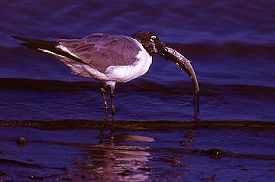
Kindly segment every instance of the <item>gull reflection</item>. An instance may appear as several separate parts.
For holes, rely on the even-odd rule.
[[[77,162],[82,174],[84,174],[93,180],[108,181],[114,180],[115,181],[146,181],[149,177],[152,170],[149,162],[151,155],[149,151],[150,148],[146,146],[146,142],[152,142],[156,141],[153,138],[144,136],[137,135],[123,134],[117,134],[116,136],[114,130],[110,129],[105,129],[104,126],[107,123],[104,123],[100,130],[99,135],[99,141],[97,145],[92,145],[85,150],[85,156]],[[139,146],[140,143],[144,146]]]

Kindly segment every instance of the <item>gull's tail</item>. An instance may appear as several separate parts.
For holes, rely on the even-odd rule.
[[[10,36],[18,40],[22,41],[21,45],[22,45],[37,51],[46,53],[51,54],[55,56],[66,58],[68,58],[84,64],[87,64],[79,58],[73,55],[69,52],[61,48],[58,41],[48,41],[36,39],[26,38],[27,37],[14,36]]]
[[[24,37],[16,36],[10,36],[18,40],[20,40],[24,42],[20,44],[23,45],[32,49],[40,51],[42,50],[46,50],[56,53],[57,49],[56,50],[56,46],[58,46],[58,42],[50,41],[41,40],[28,38]]]

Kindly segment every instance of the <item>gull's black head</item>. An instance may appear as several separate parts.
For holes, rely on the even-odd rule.
[[[146,31],[140,31],[132,35],[132,37],[140,42],[148,53],[151,55],[154,53],[158,53],[162,52],[160,50],[165,47],[165,44],[161,42],[157,35],[152,32]]]
[[[194,71],[190,61],[174,49],[167,46],[161,41],[160,40],[157,35],[152,32],[148,31],[140,31],[132,35],[133,38],[140,42],[147,52],[151,55],[154,53],[156,53],[164,57],[165,58],[170,60],[176,63],[177,66],[185,70],[192,80],[194,84],[195,89],[194,90],[195,94],[198,94],[199,90],[199,87],[195,72]]]

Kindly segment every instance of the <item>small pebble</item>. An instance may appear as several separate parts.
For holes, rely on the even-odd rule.
[[[45,178],[38,176],[32,175],[28,177],[30,178],[28,179],[35,180],[43,180]]]
[[[18,139],[17,137],[16,143],[20,146],[24,146],[26,142],[26,139],[23,137],[19,137]]]
[[[209,153],[210,158],[214,159],[218,159],[222,158],[224,154],[222,150],[220,149],[211,149],[208,151]]]

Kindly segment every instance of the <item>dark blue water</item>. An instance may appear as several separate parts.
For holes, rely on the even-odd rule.
[[[275,3],[271,1],[142,1],[135,2],[125,1],[118,2],[100,1],[55,1],[37,0],[11,1],[1,0],[0,5],[0,167],[0,179],[19,181],[39,180],[50,181],[59,180],[88,181],[92,180],[119,181],[235,181],[275,181],[275,69],[274,65],[275,53]],[[99,84],[95,81],[73,75],[65,66],[52,57],[26,49],[9,36],[16,35],[51,40],[62,38],[79,38],[91,33],[102,32],[130,35],[140,30],[149,30],[154,32],[167,44],[176,49],[191,60],[201,86],[199,113],[195,113],[193,105],[192,83],[186,74],[178,70],[174,64],[158,56],[154,57],[152,66],[148,73],[142,77],[127,83],[117,85],[116,98],[117,113],[114,118],[105,115],[99,90]],[[16,139],[21,136],[26,139],[26,145],[16,145]]]

